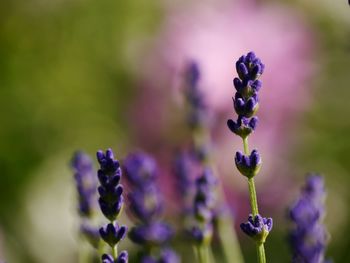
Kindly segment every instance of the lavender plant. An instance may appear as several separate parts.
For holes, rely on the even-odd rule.
[[[219,181],[215,174],[215,168],[211,156],[211,141],[208,127],[210,118],[208,108],[206,105],[204,96],[199,88],[200,72],[198,66],[195,62],[190,62],[185,69],[185,79],[184,92],[187,103],[188,110],[187,115],[188,125],[191,132],[193,144],[192,154],[183,155],[177,171],[177,176],[183,182],[188,180],[189,176],[188,161],[194,159],[202,171],[202,175],[196,180],[196,192],[193,205],[193,212],[196,225],[192,230],[196,244],[197,257],[200,262],[205,262],[214,260],[211,250],[211,240],[214,232],[219,237],[220,245],[226,262],[233,260],[237,263],[243,262],[243,260],[233,225],[233,218],[227,209],[222,191],[220,187]],[[191,184],[185,183],[186,192],[191,192]],[[219,192],[221,198],[215,198]],[[194,156],[189,159],[188,156]]]
[[[306,183],[301,192],[301,194],[297,201],[292,205],[289,211],[289,216],[294,226],[293,230],[290,233],[289,239],[293,254],[292,262],[297,263],[325,263],[331,261],[326,261],[324,256],[327,243],[328,235],[326,230],[322,222],[325,212],[324,204],[325,196],[324,180],[319,174],[309,174],[306,179]]]
[[[100,165],[100,168],[97,173],[100,184],[98,188],[99,196],[100,196],[98,200],[100,208],[103,214],[110,222],[99,229],[100,236],[110,247],[112,251],[112,255],[108,254],[102,254],[102,263],[128,263],[128,255],[127,251],[123,251],[118,255],[118,243],[125,238],[127,231],[127,226],[120,226],[117,222],[118,217],[120,214],[124,203],[123,192],[123,187],[120,183],[122,173],[119,162],[114,157],[113,150],[109,149],[104,153],[103,151],[97,151],[97,159]]]
[[[259,213],[254,178],[258,173],[261,167],[262,162],[258,151],[254,150],[249,154],[248,137],[256,128],[258,119],[255,115],[259,107],[258,92],[263,84],[259,79],[263,72],[265,67],[261,61],[252,51],[247,54],[240,57],[236,64],[236,70],[238,74],[238,78],[234,78],[233,82],[236,92],[233,101],[233,107],[238,116],[237,121],[230,119],[227,122],[228,128],[235,134],[241,137],[243,141],[244,154],[240,151],[236,152],[235,161],[236,166],[240,173],[248,179],[248,183],[250,202],[252,213],[248,218],[248,222],[240,224],[241,230],[256,242],[258,262],[262,263],[266,263],[264,244],[267,237],[272,228],[272,219],[262,217]]]
[[[157,168],[154,159],[147,155],[142,153],[135,153],[127,156],[123,165],[125,171],[126,177],[132,188],[129,196],[130,204],[130,209],[138,223],[130,230],[129,237],[133,242],[142,246],[142,251],[140,257],[140,262],[145,263],[178,263],[179,259],[175,252],[169,248],[168,244],[174,233],[173,229],[166,223],[160,219],[163,208],[158,189],[155,182],[157,175]]]

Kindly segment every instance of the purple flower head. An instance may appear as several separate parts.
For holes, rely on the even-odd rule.
[[[242,55],[236,63],[236,70],[241,80],[255,80],[259,78],[259,76],[263,73],[265,66],[258,57],[257,58],[254,52],[250,52],[246,55]]]
[[[124,168],[126,176],[132,188],[133,188],[128,197],[130,202],[130,209],[134,216],[141,222],[148,223],[159,218],[162,211],[162,203],[160,198],[159,191],[155,183],[157,167],[155,160],[149,155],[140,152],[138,153],[129,154],[124,161]]]
[[[131,211],[136,218],[142,222],[151,222],[159,218],[162,212],[163,208],[159,194],[159,190],[153,185],[147,185],[144,190],[135,189],[133,192],[129,194],[130,208]]]
[[[258,121],[258,119],[257,117],[253,117],[250,119],[245,117],[239,116],[236,122],[231,119],[230,118],[227,122],[227,125],[232,132],[244,139],[245,138],[251,134],[255,129],[257,125]]]
[[[97,159],[100,165],[100,170],[106,175],[113,176],[117,174],[120,174],[120,165],[118,161],[114,159],[114,155],[112,149],[107,149],[105,153],[102,152],[104,151],[99,150],[96,155],[97,155]]]
[[[185,93],[186,99],[190,109],[188,118],[189,126],[194,129],[203,126],[205,122],[206,118],[206,106],[204,100],[203,94],[201,92],[198,87],[198,83],[200,76],[199,68],[197,64],[193,62],[190,62],[185,70]]]
[[[155,160],[150,156],[146,154],[140,152],[138,153],[129,154],[126,158],[123,163],[123,168],[125,172],[125,176],[130,183],[131,184],[140,188],[144,188],[144,185],[151,184],[153,183],[157,176],[157,166]]]
[[[118,256],[116,260],[114,260],[112,256],[108,254],[103,254],[102,259],[102,263],[128,263],[128,255],[127,251],[122,251]]]
[[[94,248],[98,248],[99,243],[100,239],[100,236],[98,228],[92,226],[86,223],[82,223],[80,227],[80,232],[89,242]]]
[[[120,226],[116,223],[110,223],[100,228],[99,231],[101,238],[112,247],[113,247],[120,242],[119,241],[125,238],[127,231],[127,227],[125,226]]]
[[[255,176],[259,171],[261,167],[262,162],[259,154],[257,150],[253,150],[249,156],[247,156],[243,155],[240,151],[236,152],[235,161],[236,166],[238,170],[239,170],[241,174],[249,178],[251,178]]]
[[[95,204],[94,199],[96,192],[97,185],[97,181],[94,175],[94,171],[92,162],[89,156],[82,152],[76,152],[74,155],[71,163],[75,173],[74,176],[79,199],[78,210],[82,217],[90,217],[94,209]]]
[[[306,179],[306,183],[301,192],[301,196],[292,206],[289,212],[289,216],[294,225],[294,229],[290,232],[289,239],[293,254],[293,262],[297,263],[300,262],[321,263],[325,262],[324,255],[328,238],[327,232],[322,222],[325,211],[324,206],[325,192],[323,179],[320,175],[314,174],[309,174]]]
[[[177,191],[176,191],[180,198],[184,200],[185,200],[188,195],[193,191],[194,182],[191,176],[192,168],[193,164],[192,164],[190,155],[183,151],[176,154],[173,167],[176,178],[177,188],[176,186]]]
[[[100,197],[98,201],[102,212],[110,221],[114,221],[118,216],[122,208],[124,201],[122,194],[123,192],[123,187],[119,184],[121,177],[121,169],[118,161],[114,159],[113,153],[111,149],[108,149],[105,154],[101,151],[97,151],[97,158],[100,165],[100,169],[98,171],[98,177],[100,184],[98,190]]]
[[[129,238],[134,242],[141,245],[154,245],[158,246],[163,244],[169,241],[172,237],[174,233],[173,229],[167,224],[162,222],[154,222],[150,224],[144,224],[133,227],[129,233]]]
[[[251,214],[250,214],[246,223],[241,223],[240,227],[245,234],[246,234],[255,240],[260,243],[264,243],[266,239],[266,238],[271,230],[273,225],[273,221],[272,218],[265,218],[261,216],[258,213],[255,217]]]
[[[236,68],[239,78],[234,78],[233,82],[236,92],[233,101],[233,106],[235,111],[238,115],[238,118],[236,122],[230,119],[227,123],[228,126],[231,131],[244,139],[253,131],[254,131],[257,123],[257,118],[253,117],[259,108],[259,100],[258,93],[262,86],[262,82],[258,79],[263,72],[265,67],[259,58],[257,58],[253,51],[240,57],[236,64]]]

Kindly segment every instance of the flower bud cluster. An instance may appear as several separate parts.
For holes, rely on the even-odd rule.
[[[123,164],[126,177],[132,189],[129,195],[130,209],[137,222],[136,226],[131,229],[129,235],[130,239],[135,243],[141,245],[143,249],[141,256],[140,262],[152,262],[159,263],[163,262],[172,263],[177,263],[179,260],[175,252],[170,253],[170,249],[166,247],[167,244],[173,236],[174,232],[172,228],[166,223],[160,220],[163,208],[159,191],[156,185],[157,171],[157,165],[153,158],[143,153],[135,153],[127,156]],[[160,255],[154,255],[150,254],[150,248],[160,248]],[[166,254],[173,255],[172,257],[165,257]]]
[[[238,116],[237,122],[232,120],[233,119],[228,120],[227,124],[230,130],[237,135],[243,138],[245,138],[254,131],[257,125],[258,119],[255,115],[259,107],[259,103],[258,92],[261,88],[262,84],[259,78],[263,72],[265,67],[263,63],[256,56],[252,51],[247,54],[240,57],[236,64],[236,68],[239,78],[234,78],[233,82],[236,92],[233,101],[233,106]]]
[[[264,243],[268,235],[272,228],[273,223],[272,218],[265,218],[261,216],[258,213],[255,217],[254,215],[250,214],[246,223],[241,223],[240,227],[244,233],[253,238],[256,242],[260,243]]]
[[[229,119],[227,123],[228,128],[235,134],[239,136],[243,139],[244,149],[244,154],[237,150],[235,157],[235,164],[240,173],[244,176],[248,178],[251,203],[253,214],[249,215],[247,222],[240,225],[243,232],[255,240],[258,245],[263,244],[272,228],[272,218],[265,218],[258,214],[258,208],[255,187],[253,178],[259,173],[262,163],[261,158],[256,148],[249,154],[247,137],[256,129],[258,119],[255,115],[259,107],[259,100],[258,93],[262,86],[262,82],[258,78],[263,74],[265,66],[257,56],[252,51],[247,54],[240,57],[236,63],[236,69],[238,76],[234,78],[233,82],[236,92],[233,98],[233,107],[238,116],[236,121]]]
[[[105,153],[102,151],[97,151],[97,157],[100,167],[97,173],[100,184],[98,188],[99,198],[98,203],[99,201],[100,208],[105,217],[111,222],[100,229],[99,231],[101,238],[112,248],[113,252],[119,242],[125,238],[127,231],[127,226],[119,226],[116,221],[122,209],[124,203],[123,194],[123,187],[120,183],[122,173],[119,162],[114,157],[112,150],[108,149]],[[108,254],[104,254],[102,257],[102,262],[124,263],[128,262],[128,254],[126,251],[122,251],[119,255],[112,256]]]

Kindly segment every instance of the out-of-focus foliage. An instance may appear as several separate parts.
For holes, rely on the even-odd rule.
[[[123,109],[127,104],[131,93],[132,81],[129,74],[125,58],[130,45],[134,45],[142,36],[150,34],[157,24],[159,13],[155,2],[134,0],[128,1],[55,0],[51,1],[39,0],[24,1],[16,0],[0,1],[0,118],[1,122],[0,135],[0,221],[6,236],[4,244],[13,240],[17,255],[26,254],[25,249],[14,235],[22,207],[21,200],[25,187],[36,175],[35,170],[46,160],[62,151],[71,152],[78,147],[93,151],[100,147],[105,147],[115,142],[126,142],[128,129],[123,118]],[[61,165],[67,167],[69,156]],[[27,259],[19,262],[31,262],[27,254]]]

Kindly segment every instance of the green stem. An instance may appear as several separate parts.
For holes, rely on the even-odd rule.
[[[209,246],[205,245],[200,245],[196,246],[196,251],[197,259],[198,263],[211,263],[210,257],[210,253]]]
[[[114,259],[116,260],[118,256],[118,244],[116,244],[112,249],[112,254]]]
[[[253,178],[249,178],[248,181],[249,194],[250,198],[250,203],[252,211],[253,216],[255,216],[259,213],[258,211],[257,196],[255,187],[255,183]]]
[[[264,245],[263,243],[257,243],[257,250],[258,262],[261,263],[266,263],[266,259]]]
[[[257,194],[256,193],[254,178],[248,178],[249,195],[250,199],[250,203],[252,211],[253,216],[255,216],[259,213],[258,210]],[[258,259],[258,263],[266,263],[266,259],[264,245],[265,244],[256,242],[257,255]],[[248,137],[247,139],[247,137],[243,139],[243,143],[244,153],[245,155],[249,155]]]

